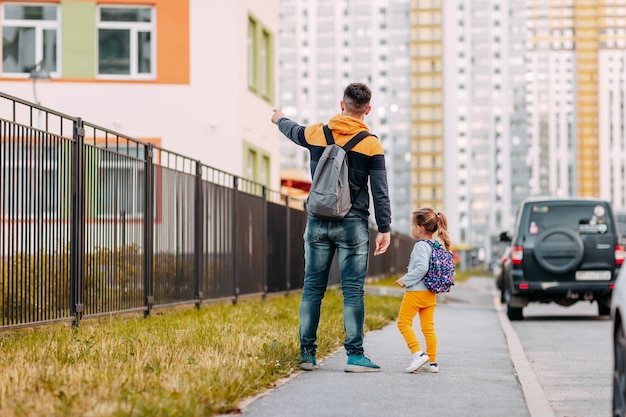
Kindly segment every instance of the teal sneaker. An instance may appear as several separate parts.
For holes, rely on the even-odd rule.
[[[311,353],[306,352],[302,354],[301,353],[300,362],[300,368],[303,370],[308,371],[312,371],[316,366],[316,358],[315,354],[311,354]]]
[[[372,362],[369,358],[364,355],[348,355],[348,359],[347,364],[345,368],[345,372],[361,373],[370,372],[380,372],[381,370],[380,366]]]

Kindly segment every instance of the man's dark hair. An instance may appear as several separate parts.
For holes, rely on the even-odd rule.
[[[352,83],[345,88],[343,99],[344,103],[348,111],[355,113],[364,113],[367,109],[370,103],[372,92],[364,83]]]

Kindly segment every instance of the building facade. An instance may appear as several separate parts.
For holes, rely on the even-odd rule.
[[[296,0],[280,0],[280,24],[279,105],[287,116],[302,124],[325,122],[339,112],[344,87],[352,82],[365,82],[372,90],[372,111],[364,120],[381,141],[385,150],[392,206],[393,230],[408,233],[411,208],[409,168],[411,163],[409,112],[410,108],[409,51],[409,1],[396,0],[373,2],[366,0],[345,1],[323,0],[300,1]],[[308,151],[282,138],[281,149],[281,165],[284,177],[310,181]]]
[[[4,92],[91,122],[184,155],[196,158],[205,164],[263,184],[274,189],[279,189],[279,145],[275,127],[269,121],[276,96],[276,43],[278,31],[278,0],[267,0],[260,4],[252,0],[238,0],[218,4],[201,0],[113,0],[105,3],[79,0],[51,1],[28,1],[0,2],[0,21],[3,37],[0,89]]]
[[[578,0],[563,0],[549,2],[537,1],[527,2],[528,13],[527,68],[528,92],[528,112],[530,116],[530,134],[531,148],[529,158],[531,173],[531,192],[536,193],[577,196],[600,197],[611,201],[616,209],[625,208],[624,155],[625,142],[624,129],[624,52],[626,48],[626,1],[589,2]]]
[[[340,95],[347,82],[358,81],[368,82],[374,93],[373,110],[366,121],[382,141],[387,157],[394,230],[408,230],[410,212],[417,207],[430,206],[446,213],[453,241],[467,247],[490,248],[492,236],[512,223],[514,207],[528,192],[527,132],[524,53],[525,41],[523,2],[414,0],[409,1],[355,2],[321,0],[304,2],[293,0],[281,0],[280,61],[279,104],[288,116],[303,124],[325,121],[338,112]],[[309,178],[307,151],[285,141],[281,145],[281,164],[284,174],[298,179]]]
[[[415,152],[412,179],[413,183],[412,205],[417,206],[429,205],[447,213],[449,229],[453,240],[464,247],[478,249],[474,255],[478,261],[490,262],[499,250],[494,244],[494,238],[502,230],[513,225],[514,208],[528,194],[527,129],[525,82],[525,51],[524,10],[522,1],[458,1],[416,0],[411,3],[412,77],[412,148]]]
[[[406,229],[409,212],[416,207],[427,206],[446,212],[453,241],[477,249],[476,260],[488,263],[499,258],[498,233],[512,229],[519,203],[529,195],[598,196],[611,201],[616,208],[626,208],[626,161],[624,95],[626,32],[626,1],[540,0],[423,0],[368,2],[350,2],[281,0],[280,63],[279,103],[288,115],[304,124],[326,120],[337,112],[341,90],[350,81],[365,81],[374,91],[374,110],[366,121],[383,142],[387,155],[395,229]],[[281,145],[281,166],[300,169],[303,177],[308,177],[308,154],[285,140]]]

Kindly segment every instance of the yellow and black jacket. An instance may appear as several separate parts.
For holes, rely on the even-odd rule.
[[[384,153],[381,143],[376,136],[368,136],[361,141],[348,152],[349,179],[352,197],[352,207],[351,212],[366,220],[369,218],[369,203],[368,178],[372,189],[375,217],[379,232],[390,232],[391,214],[386,171]],[[322,123],[306,126],[302,126],[287,118],[283,117],[278,122],[279,129],[284,135],[295,143],[308,149],[310,153],[310,167],[312,176],[326,145],[326,141]],[[338,114],[329,120],[328,125],[332,132],[336,144],[343,146],[359,132],[369,130],[367,125],[362,121],[358,119]]]

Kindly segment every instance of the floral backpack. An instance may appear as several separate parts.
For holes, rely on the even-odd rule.
[[[423,279],[425,286],[431,291],[435,293],[449,292],[454,282],[455,267],[452,253],[446,250],[440,242],[431,240],[423,239],[432,247],[432,255],[429,264],[429,269],[426,275]]]

